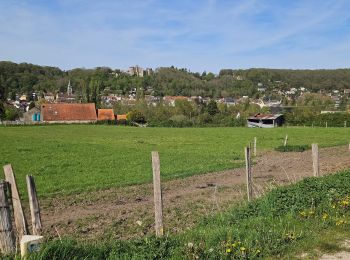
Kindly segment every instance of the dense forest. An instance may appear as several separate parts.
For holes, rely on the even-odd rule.
[[[198,95],[206,97],[239,97],[245,95],[253,98],[258,97],[257,84],[261,83],[269,89],[277,88],[284,90],[294,87],[304,87],[314,92],[325,90],[350,88],[350,69],[324,70],[302,70],[256,69],[239,70],[223,69],[217,76],[210,72],[196,73],[191,72],[186,69],[179,69],[174,67],[162,68],[157,68],[153,74],[143,77],[130,76],[118,70],[105,67],[90,69],[79,68],[65,71],[55,67],[40,66],[26,63],[19,64],[3,61],[0,65],[0,100],[14,99],[17,94],[26,94],[30,95],[34,92],[39,96],[49,92],[55,93],[65,91],[69,80],[70,80],[76,95],[80,97],[82,101],[90,101],[100,94],[114,93],[124,95],[128,94],[130,90],[135,89],[145,91],[156,96],[175,95],[193,96]]]

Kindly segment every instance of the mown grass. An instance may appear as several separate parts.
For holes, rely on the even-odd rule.
[[[285,135],[289,135],[289,145],[303,145],[318,142],[321,147],[344,144],[349,141],[349,129],[339,128],[287,128],[265,129],[231,128],[141,128],[94,125],[52,125],[54,126],[0,127],[0,165],[12,164],[16,174],[22,194],[25,193],[25,174],[34,174],[38,192],[40,197],[52,196],[56,194],[63,194],[150,182],[152,177],[150,151],[155,150],[160,152],[162,180],[234,168],[242,165],[244,157],[243,148],[256,136],[258,140],[258,150],[272,150],[283,143]]]
[[[45,244],[40,252],[31,255],[29,259],[166,259],[254,259],[258,258],[275,259],[289,259],[306,253],[310,256],[315,256],[323,252],[334,252],[340,249],[339,240],[344,239],[350,232],[350,171],[340,173],[319,178],[307,178],[293,185],[276,188],[262,197],[251,202],[233,206],[226,212],[205,218],[192,229],[176,235],[168,234],[164,238],[146,237],[142,239],[123,241],[100,241],[93,244],[85,242],[78,242],[68,239],[52,241]]]

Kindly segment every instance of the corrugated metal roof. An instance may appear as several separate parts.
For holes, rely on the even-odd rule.
[[[115,120],[114,113],[113,109],[98,109],[97,115],[98,113],[98,119],[99,121],[110,120]]]
[[[250,119],[259,119],[274,120],[281,116],[284,116],[281,114],[259,114],[261,113],[257,114],[254,116],[247,118]]]
[[[94,103],[85,104],[73,103],[61,103],[57,104],[46,104],[42,105],[41,109],[42,113],[43,121],[96,121],[97,119],[96,111]]]

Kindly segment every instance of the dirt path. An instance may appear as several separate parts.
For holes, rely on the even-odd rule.
[[[47,236],[57,236],[57,230],[61,235],[67,235],[78,239],[115,238],[124,239],[142,236],[153,231],[153,192],[151,184],[118,188],[75,195],[59,198],[48,199],[41,201],[43,225]],[[164,182],[162,186],[164,199],[164,219],[165,229],[173,233],[189,228],[201,217],[223,211],[233,203],[245,198],[245,173],[244,168],[196,176]],[[290,183],[312,175],[311,151],[300,153],[289,153],[267,152],[258,156],[255,160],[256,164],[253,167],[255,194],[260,195],[272,185],[281,185]],[[320,149],[321,175],[350,168],[350,154],[347,146]]]

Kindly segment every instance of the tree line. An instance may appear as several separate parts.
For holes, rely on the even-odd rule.
[[[78,68],[66,71],[55,67],[41,66],[25,63],[18,64],[4,61],[0,63],[0,99],[5,100],[9,98],[14,99],[16,94],[26,94],[30,96],[34,92],[40,95],[49,92],[65,92],[70,79],[75,93],[84,102],[96,101],[98,95],[112,93],[126,95],[133,89],[140,91],[151,90],[152,95],[159,96],[172,95],[216,97],[234,97],[246,95],[250,97],[258,96],[257,84],[261,83],[270,88],[287,89],[291,87],[304,87],[314,92],[321,90],[329,90],[350,88],[350,69],[324,70],[295,70],[273,69],[250,69],[244,70],[222,69],[218,75],[208,72],[194,73],[182,68],[169,67],[156,69],[155,73],[144,77],[131,76],[126,73],[106,67],[99,67],[91,69]]]

